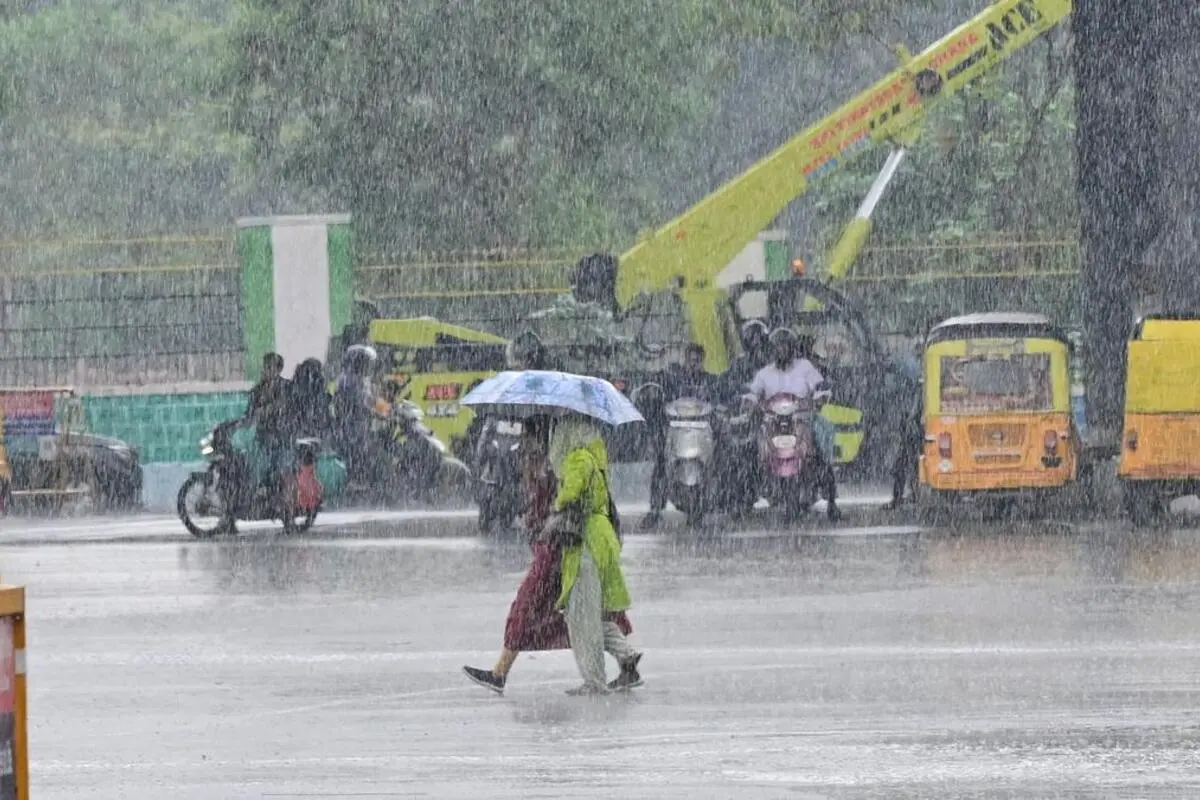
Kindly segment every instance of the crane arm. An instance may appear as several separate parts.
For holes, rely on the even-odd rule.
[[[1057,25],[1072,12],[1072,0],[1000,0],[822,119],[620,256],[617,274],[617,301],[624,307],[639,293],[666,290],[678,277],[691,287],[706,287],[726,265],[795,198],[805,193],[810,185],[845,165],[872,145],[901,140],[940,100],[954,94]]]

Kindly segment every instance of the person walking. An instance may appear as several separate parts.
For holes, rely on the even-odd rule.
[[[551,511],[557,490],[557,482],[547,459],[549,420],[543,417],[525,421],[521,446],[522,470],[522,488],[525,500],[524,526],[530,538],[533,557],[530,567],[518,590],[506,620],[503,646],[495,665],[489,670],[464,665],[463,670],[469,679],[499,694],[503,694],[509,672],[521,652],[570,648],[567,624],[555,605],[561,589],[562,550],[540,536]],[[632,629],[625,611],[616,613],[613,620],[623,635],[630,635]]]
[[[556,423],[550,442],[549,459],[560,482],[552,510],[560,515],[575,512],[582,521],[581,537],[563,547],[561,591],[556,606],[564,611],[570,642],[583,683],[568,694],[602,694],[612,689],[626,689],[642,684],[638,668],[642,656],[628,642],[612,615],[629,609],[631,600],[620,565],[621,546],[613,524],[607,476],[608,455],[600,432],[592,422],[580,416],[569,416]],[[610,685],[605,682],[604,650],[614,653],[620,667],[620,674]]]

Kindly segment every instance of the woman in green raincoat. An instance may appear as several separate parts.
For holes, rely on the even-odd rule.
[[[609,515],[608,456],[600,431],[587,419],[573,416],[558,421],[552,434],[549,455],[554,472],[559,477],[559,489],[553,506],[557,512],[578,504],[583,513],[582,542],[563,549],[562,560],[562,590],[557,604],[564,612],[573,652],[584,683],[571,694],[602,693],[610,689],[628,689],[641,684],[637,668],[641,655],[630,646],[613,618],[617,612],[628,610],[631,602],[620,564],[620,543]],[[605,683],[604,650],[614,654],[621,668],[620,675],[610,684]]]

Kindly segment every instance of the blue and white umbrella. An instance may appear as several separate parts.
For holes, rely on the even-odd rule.
[[[499,416],[522,418],[541,414],[558,415],[569,412],[585,415],[614,426],[644,420],[633,404],[608,381],[598,378],[561,372],[530,370],[503,372],[482,382],[463,398],[462,403]]]

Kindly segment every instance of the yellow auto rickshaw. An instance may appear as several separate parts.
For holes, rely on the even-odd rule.
[[[1143,317],[1135,327],[1127,347],[1127,368],[1124,418],[1118,474],[1121,481],[1126,510],[1137,524],[1146,524],[1163,515],[1171,498],[1200,493],[1200,317],[1153,314]]]
[[[1080,447],[1070,408],[1070,342],[1065,333],[1043,315],[1019,313],[983,313],[951,318],[933,328],[927,337],[924,353],[923,442],[919,466],[918,500],[926,511],[960,499],[993,500],[999,509],[1007,509],[1015,499],[1026,497],[1043,501],[1076,480]]]

